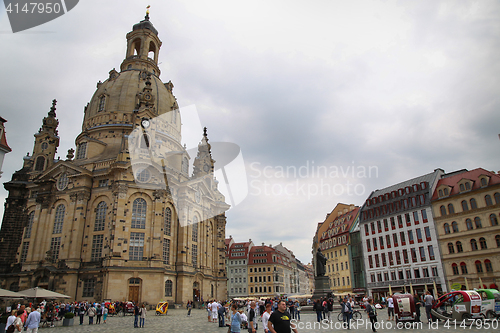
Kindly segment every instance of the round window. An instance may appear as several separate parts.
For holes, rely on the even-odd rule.
[[[150,172],[146,169],[140,169],[136,174],[136,180],[142,183],[145,183],[149,181],[151,177]]]
[[[63,173],[59,178],[57,184],[57,189],[61,191],[66,189],[67,186],[69,181],[66,173]]]

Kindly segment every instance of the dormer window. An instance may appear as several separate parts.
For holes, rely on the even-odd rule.
[[[481,177],[480,178],[480,185],[481,187],[485,187],[488,186],[489,181],[489,177],[483,176]]]
[[[84,159],[86,156],[86,151],[87,143],[85,142],[78,144],[77,156],[76,154],[76,159]]]
[[[448,187],[443,187],[438,190],[438,196],[441,197],[445,197],[449,195],[449,191]]]
[[[466,181],[462,182],[459,186],[460,192],[470,191],[471,189],[471,182],[469,181]]]
[[[99,99],[98,112],[104,111],[105,107],[106,100],[106,96],[104,95],[100,96]]]

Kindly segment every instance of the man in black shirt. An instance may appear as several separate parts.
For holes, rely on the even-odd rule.
[[[257,329],[257,320],[255,312],[256,305],[255,301],[252,301],[250,305],[250,308],[248,322],[249,320],[248,328],[248,332],[251,333],[255,333]]]
[[[297,327],[291,328],[290,323],[290,313],[286,309],[286,305],[285,301],[279,301],[277,311],[273,312],[270,317],[268,324],[268,328],[271,333],[291,333],[292,329],[295,333],[299,333],[296,328]]]

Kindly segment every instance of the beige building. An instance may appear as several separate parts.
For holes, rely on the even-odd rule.
[[[449,287],[457,283],[462,285],[464,289],[469,285],[469,289],[482,287],[499,289],[500,283],[500,227],[499,223],[500,203],[500,176],[492,172],[479,168],[470,171],[462,170],[442,176],[437,185],[432,198],[432,207],[440,242],[443,266],[448,280]]]
[[[350,204],[350,206],[339,209],[335,208],[333,212],[328,215],[324,223],[328,227],[319,235],[320,247],[323,254],[327,259],[326,270],[325,276],[329,278],[331,290],[335,293],[352,293],[352,279],[350,265],[349,242],[350,244],[349,233],[351,226],[356,219],[360,208]]]
[[[224,299],[227,295],[226,286],[224,244],[226,219],[224,213],[228,207],[213,175],[214,165],[206,131],[200,134],[201,139],[191,174],[189,161],[191,157],[181,143],[181,118],[171,82],[164,83],[160,80],[159,53],[162,43],[148,15],[126,35],[126,54],[119,71],[112,69],[104,82],[99,81],[96,92],[85,108],[81,133],[76,138],[76,157],[72,149],[65,160],[55,160],[59,141],[55,100],[35,139],[33,154],[24,158],[24,165],[5,186],[9,192],[2,227],[0,279],[2,289],[19,290],[39,286],[71,296],[73,300],[101,301],[105,299],[155,303],[163,299],[175,303],[212,298]],[[129,143],[129,137],[139,130],[138,142]]]

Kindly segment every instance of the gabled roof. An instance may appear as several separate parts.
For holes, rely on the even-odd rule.
[[[472,184],[470,192],[481,188],[480,176],[486,176],[490,178],[489,182],[487,187],[488,187],[500,184],[500,175],[494,173],[486,170],[482,168],[478,168],[470,171],[463,170],[463,172],[457,173],[450,176],[444,175],[438,182],[435,190],[432,197],[432,200],[436,200],[439,199],[437,187],[438,188],[443,185],[449,186],[451,189],[450,193],[447,197],[455,195],[460,194],[460,189],[458,184],[464,179],[470,180]]]

